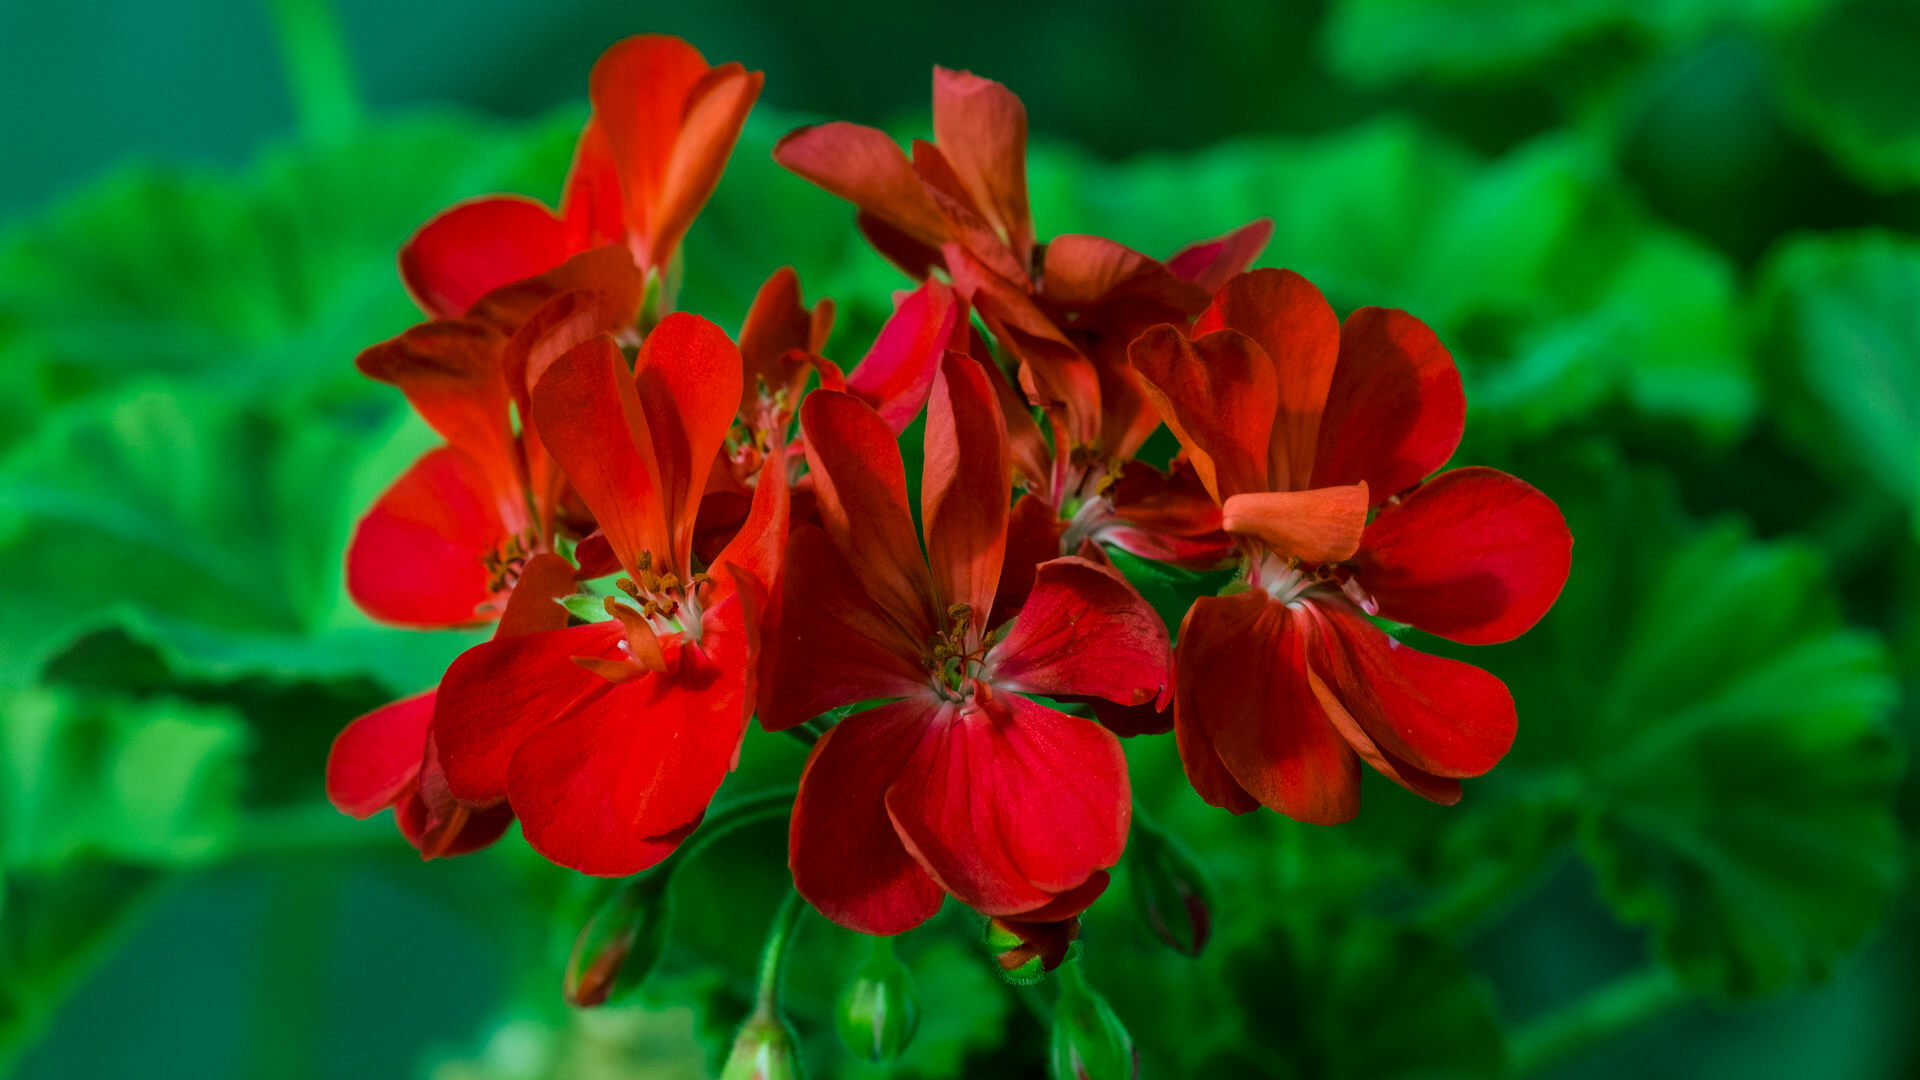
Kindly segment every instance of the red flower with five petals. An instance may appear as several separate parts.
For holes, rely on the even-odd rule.
[[[1060,712],[1025,695],[1096,695],[1129,704],[1153,700],[1168,685],[1165,626],[1127,582],[1108,567],[1072,557],[1046,563],[1017,619],[998,630],[987,624],[1005,553],[1011,473],[1004,421],[985,371],[971,358],[949,353],[936,376],[929,407],[922,498],[925,556],[908,507],[903,466],[893,430],[877,411],[849,394],[817,390],[801,405],[801,422],[823,527],[802,526],[792,536],[782,598],[783,618],[761,721],[771,731],[793,726],[832,708],[884,698],[886,703],[844,719],[817,742],[806,767],[791,821],[790,860],[797,888],[814,906],[841,924],[865,933],[897,934],[931,917],[947,893],[989,915],[1046,921],[1074,916],[1099,895],[1124,848],[1130,815],[1130,788],[1118,739],[1095,722]]]
[[[1515,710],[1506,686],[1483,669],[1413,650],[1372,624],[1370,613],[1470,645],[1510,640],[1530,628],[1556,600],[1570,568],[1572,538],[1555,504],[1510,474],[1466,467],[1426,479],[1452,456],[1464,429],[1465,399],[1453,360],[1428,328],[1402,311],[1363,307],[1342,324],[1314,286],[1289,271],[1255,271],[1229,281],[1187,337],[1175,326],[1156,327],[1132,343],[1131,359],[1222,513],[1242,555],[1244,591],[1196,600],[1182,623],[1176,655],[1175,730],[1188,777],[1206,801],[1241,813],[1262,804],[1309,823],[1345,822],[1358,811],[1361,761],[1425,799],[1451,804],[1460,798],[1460,778],[1482,775],[1506,753],[1515,734]]]

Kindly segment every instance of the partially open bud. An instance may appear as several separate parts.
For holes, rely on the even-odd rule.
[[[1135,818],[1127,856],[1131,891],[1136,908],[1155,935],[1172,948],[1190,956],[1199,956],[1210,937],[1210,890],[1205,875],[1195,858],[1177,839]]]
[[[718,1080],[795,1080],[799,1075],[795,1048],[796,1040],[774,1009],[763,1004],[743,1023]]]
[[[1054,1011],[1051,1041],[1051,1073],[1054,1080],[1131,1080],[1139,1075],[1138,1053],[1127,1030],[1104,999],[1087,986],[1077,964],[1067,968],[1060,977],[1061,994]]]
[[[668,875],[655,873],[622,884],[601,906],[580,930],[563,979],[563,996],[568,1003],[582,1008],[604,1004],[617,986],[628,989],[640,984],[658,961],[666,942],[670,913]]]
[[[919,1002],[910,971],[896,959],[890,937],[875,937],[871,955],[841,995],[836,1010],[836,1025],[844,1043],[855,1056],[877,1063],[889,1061],[901,1054],[914,1036],[919,1020]]]
[[[1004,979],[1015,985],[1025,985],[1037,982],[1071,956],[1080,931],[1080,921],[1076,918],[1050,922],[1026,922],[1013,919],[991,919],[985,929],[985,945],[994,956]]]

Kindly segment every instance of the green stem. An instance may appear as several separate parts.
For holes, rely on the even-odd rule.
[[[1669,970],[1655,967],[1625,975],[1521,1029],[1512,1039],[1513,1076],[1525,1076],[1567,1059],[1639,1026],[1689,1001],[1691,994]]]
[[[361,108],[354,77],[337,19],[327,0],[268,0],[297,117],[302,129],[308,136],[329,142],[349,134],[359,124]]]
[[[770,928],[765,942],[758,983],[757,1006],[759,1010],[775,1015],[786,960],[795,932],[808,907],[797,891],[790,888],[785,896]]]

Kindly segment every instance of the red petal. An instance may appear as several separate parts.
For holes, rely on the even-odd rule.
[[[994,696],[984,707],[974,704],[943,711],[887,794],[887,808],[903,841],[929,873],[958,899],[988,915],[1018,914],[1038,909],[1120,860],[1132,812],[1125,760],[1117,738],[1093,721],[1066,715],[1013,694]]]
[[[1430,329],[1404,311],[1362,307],[1350,314],[1341,331],[1339,358],[1327,395],[1311,486],[1329,486],[1366,481],[1376,505],[1408,488],[1444,465],[1458,444],[1464,429],[1465,401],[1459,374],[1450,356]]]
[[[1025,163],[1027,116],[1020,99],[1001,84],[964,72],[935,66],[933,80],[933,125],[938,145],[990,224],[999,232],[1021,265],[1029,263],[1035,234],[1028,203]]]
[[[1033,589],[1006,637],[989,652],[980,677],[1003,689],[1051,696],[1091,694],[1128,706],[1156,701],[1170,682],[1168,637],[1164,623],[1127,580],[1112,568],[1078,557],[1062,557],[1039,566]]]
[[[1340,600],[1309,605],[1332,636],[1328,685],[1377,747],[1419,770],[1443,778],[1473,777],[1489,771],[1511,747],[1517,729],[1513,699],[1503,683],[1485,670],[1457,661],[1420,652],[1390,637]]]
[[[1309,683],[1306,652],[1311,624],[1302,625],[1303,615],[1255,590],[1229,597],[1204,597],[1196,601],[1181,631],[1177,656],[1177,724],[1203,726],[1220,763],[1240,788],[1266,806],[1308,824],[1335,824],[1349,820],[1359,811],[1361,762],[1322,711]]]
[[[984,636],[1004,558],[1012,482],[1005,426],[993,389],[978,361],[950,352],[940,365],[929,404],[922,490],[922,518],[929,565],[940,605],[965,604],[971,613],[970,646]]]
[[[1197,284],[1210,294],[1217,292],[1236,275],[1246,271],[1270,240],[1274,228],[1272,220],[1263,218],[1250,223],[1222,237],[1190,245],[1166,260],[1167,268],[1177,276]]]
[[[649,239],[656,229],[655,210],[661,203],[669,167],[686,113],[690,94],[711,69],[696,48],[676,37],[646,33],[625,39],[608,48],[595,63],[588,82],[594,123],[605,139],[611,160],[619,179],[627,229]],[[649,249],[636,245],[636,255],[646,255]]]
[[[685,233],[713,193],[765,80],[761,72],[748,72],[735,62],[712,69],[688,94],[683,122],[664,176],[663,185],[650,220],[649,266],[666,268]]]
[[[1462,793],[1459,779],[1437,777],[1419,770],[1379,748],[1347,711],[1337,696],[1314,669],[1314,664],[1332,669],[1324,654],[1325,642],[1321,642],[1321,655],[1311,662],[1306,674],[1316,701],[1338,733],[1367,764],[1384,776],[1417,795],[1443,805],[1457,805]]]
[[[932,605],[932,584],[908,507],[904,470],[893,431],[871,407],[847,394],[815,390],[802,403],[800,419],[821,521],[830,539],[872,597],[915,642],[923,642],[936,626]]]
[[[719,785],[734,764],[746,723],[747,644],[741,635],[708,635],[709,656],[687,643],[668,661],[674,670],[612,687],[605,693],[576,704],[557,719],[530,734],[514,753],[509,772],[509,798],[530,845],[553,862],[589,874],[614,877],[637,873],[665,858],[700,820]]]
[[[1315,286],[1291,271],[1259,270],[1232,278],[1195,325],[1192,336],[1199,337],[1225,327],[1236,330],[1257,342],[1276,369],[1278,396],[1269,452],[1272,487],[1284,491],[1351,483],[1357,478],[1310,483],[1329,389],[1342,345],[1340,324],[1331,306]]]
[[[471,458],[448,446],[424,454],[384,492],[359,522],[347,551],[346,585],[357,606],[375,619],[400,625],[424,627],[471,625],[492,616],[481,609],[496,599],[483,557],[500,549],[507,537],[487,475]]]
[[[897,698],[924,693],[929,687],[928,675],[918,664],[925,638],[911,636],[869,599],[854,573],[819,528],[801,525],[790,537],[782,583],[781,616],[768,683],[760,703],[760,723],[769,731],[785,730],[834,708],[869,700]]]
[[[434,318],[459,318],[475,301],[495,288],[542,273],[562,263],[570,253],[560,221],[540,202],[519,196],[491,196],[457,204],[433,218],[405,243],[399,255],[400,273],[410,295],[427,315]]]
[[[591,117],[584,126],[578,141],[563,192],[560,214],[571,249],[580,251],[609,244],[618,244],[625,251],[626,225],[618,172],[605,133]]]
[[[355,360],[361,374],[400,388],[415,411],[447,441],[487,468],[497,491],[512,492],[519,484],[507,386],[500,366],[505,338],[489,326],[468,322],[446,320],[417,324],[396,337],[366,349]]]
[[[946,220],[951,238],[943,248],[943,258],[950,270],[954,263],[952,249],[964,250],[991,270],[993,274],[1024,293],[1030,289],[1030,263],[1022,260],[1011,250],[1005,236],[991,221],[939,147],[922,140],[914,140],[912,147],[913,168],[929,196]]]
[[[568,621],[568,611],[557,601],[576,592],[574,568],[566,559],[551,553],[540,553],[529,559],[522,569],[495,630],[494,638],[511,637],[564,629]]]
[[[405,838],[427,859],[458,856],[489,846],[503,835],[514,819],[512,809],[504,804],[487,810],[474,810],[457,802],[447,787],[443,769],[439,766],[437,744],[429,732],[418,784],[412,794],[394,807],[396,823]]]
[[[928,700],[918,699],[881,706],[846,718],[823,736],[813,749],[803,773],[791,816],[789,858],[795,887],[819,911],[838,924],[864,934],[893,935],[915,927],[938,911],[945,894],[903,845],[887,812],[886,793],[917,748],[940,707]]]
[[[840,122],[798,128],[780,139],[772,154],[782,166],[833,194],[854,203],[866,215],[878,218],[913,242],[936,247],[948,238],[948,227],[900,146],[879,129]]]
[[[1217,502],[1239,493],[1269,490],[1268,448],[1279,394],[1275,367],[1257,342],[1233,330],[1222,330],[1189,340],[1178,328],[1164,324],[1148,331],[1130,344],[1129,355],[1158,411],[1186,450],[1203,484]]]
[[[434,711],[435,692],[430,690],[382,706],[352,721],[334,740],[327,762],[326,785],[329,801],[344,814],[363,819],[391,806],[415,784],[420,772],[429,725]]]
[[[1444,472],[1397,504],[1387,505],[1367,528],[1358,559],[1359,584],[1375,599],[1383,616],[1467,644],[1488,644],[1512,640],[1533,626],[1555,602],[1569,574],[1573,540],[1561,512],[1551,499],[1523,481],[1497,470],[1475,467]]]
[[[873,406],[896,433],[904,431],[925,404],[950,334],[962,315],[951,288],[930,279],[904,298],[883,327],[867,354],[846,378],[846,390]]]
[[[618,622],[599,622],[561,630],[494,640],[471,648],[454,660],[442,680],[435,709],[433,730],[450,789],[462,803],[488,807],[507,796],[509,763],[522,741],[574,705],[583,704],[610,691],[610,683],[573,663],[573,656],[618,657],[623,634]]]
[[[1008,520],[1006,549],[1001,576],[992,611],[987,621],[988,627],[996,627],[1016,615],[1032,590],[1037,567],[1060,556],[1062,537],[1067,523],[1059,520],[1052,504],[1029,492],[1015,501]]]
[[[799,387],[789,385],[789,368],[784,362],[789,353],[819,354],[833,323],[834,306],[831,300],[822,299],[811,310],[804,305],[798,276],[791,266],[779,268],[757,291],[738,338],[744,373],[739,409],[742,416],[751,416],[757,406],[763,383],[768,393],[785,387],[797,395]]]
[[[621,350],[609,336],[602,335],[582,343],[551,362],[533,390],[533,418],[548,447],[589,509],[627,572],[634,575],[642,552],[666,561],[672,554],[660,473],[653,457],[654,439]]]
[[[671,557],[673,567],[686,577],[699,500],[735,417],[741,395],[742,361],[737,348],[720,327],[699,316],[678,311],[669,315],[647,336],[635,364],[635,383],[650,433],[671,544],[667,551],[655,551],[655,559]]]
[[[1144,301],[1168,310],[1154,321],[1191,318],[1206,308],[1209,292],[1173,274],[1165,264],[1104,237],[1078,234],[1061,234],[1047,243],[1042,280],[1046,299],[1069,310],[1083,310],[1125,298]]]
[[[1334,563],[1350,559],[1359,548],[1366,521],[1368,507],[1367,486],[1363,484],[1287,492],[1256,492],[1231,496],[1222,507],[1222,528],[1230,534],[1258,539],[1277,555],[1295,557],[1307,563]]]
[[[1226,809],[1235,814],[1243,814],[1259,808],[1262,804],[1238,784],[1221,760],[1204,725],[1204,717],[1196,714],[1190,704],[1185,703],[1177,691],[1177,673],[1174,715],[1174,730],[1178,752],[1190,784],[1207,804]],[[1190,608],[1187,621],[1193,616]]]

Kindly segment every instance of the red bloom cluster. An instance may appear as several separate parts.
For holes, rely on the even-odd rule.
[[[1332,823],[1357,812],[1361,760],[1420,795],[1447,803],[1503,755],[1515,732],[1512,699],[1490,674],[1401,645],[1373,616],[1472,644],[1513,638],[1544,615],[1568,574],[1571,540],[1553,503],[1515,478],[1477,467],[1438,474],[1461,438],[1465,402],[1453,363],[1432,333],[1406,313],[1365,307],[1341,323],[1312,285],[1286,271],[1245,271],[1271,233],[1261,221],[1158,261],[1098,236],[1037,237],[1025,189],[1025,108],[999,83],[936,68],[933,140],[905,150],[876,130],[834,123],[792,132],[774,152],[789,169],[858,205],[857,223],[878,251],[919,281],[851,372],[824,358],[833,304],[806,305],[793,270],[773,272],[735,340],[699,315],[672,312],[675,252],[719,178],[762,82],[735,64],[713,67],[677,38],[622,41],[602,57],[560,211],[504,195],[461,204],[433,219],[401,251],[402,278],[430,320],[361,354],[360,369],[396,386],[444,439],[374,503],[347,552],[351,595],[373,617],[420,628],[498,622],[493,638],[458,657],[438,687],[359,718],[336,741],[327,779],[336,806],[361,817],[392,805],[404,835],[428,858],[491,844],[518,818],[527,842],[553,861],[593,875],[629,875],[660,862],[700,825],[756,714],[765,730],[813,733],[829,711],[856,709],[816,738],[790,819],[794,884],[829,918],[864,933],[895,934],[927,920],[948,896],[1063,953],[1073,919],[1101,894],[1127,843],[1132,799],[1119,736],[1173,730],[1193,785],[1212,804]],[[1227,593],[1195,599],[1177,638],[1105,556],[1109,547],[1185,566],[1239,566]],[[924,457],[916,516],[898,439],[924,413]],[[1163,420],[1183,449],[1163,470],[1136,458]]]

